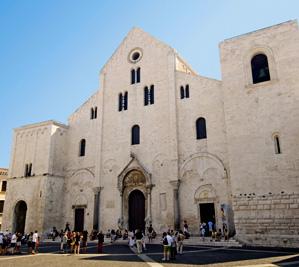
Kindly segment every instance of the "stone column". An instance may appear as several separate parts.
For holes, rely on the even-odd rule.
[[[99,231],[99,226],[100,208],[100,194],[102,187],[95,187],[94,189],[93,187],[94,195],[94,208],[93,225],[93,229]]]
[[[174,226],[175,230],[179,230],[180,228],[180,213],[179,196],[179,190],[180,180],[172,180],[174,181],[170,181],[171,186],[172,184],[173,190],[173,197],[174,215]]]
[[[123,229],[124,224],[123,209],[123,193],[120,189],[120,216],[118,220],[118,227],[121,229]]]
[[[146,227],[150,227],[148,226],[152,223],[152,219],[151,204],[151,192],[153,185],[148,185],[146,186],[147,200],[147,213],[145,221],[146,221]]]

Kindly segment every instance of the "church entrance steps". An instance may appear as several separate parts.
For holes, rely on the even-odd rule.
[[[194,245],[203,246],[222,247],[242,247],[243,245],[235,239],[231,238],[229,240],[225,241],[226,240],[216,241],[210,241],[210,239],[209,237],[205,237],[204,241],[202,238],[203,237],[195,236],[191,236],[189,239],[185,239],[184,241],[184,245]],[[154,244],[161,244],[161,240],[162,238],[161,236],[157,236],[152,242]],[[146,239],[146,243],[148,240],[149,239]]]

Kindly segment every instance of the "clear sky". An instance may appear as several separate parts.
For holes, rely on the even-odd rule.
[[[98,75],[101,68],[109,58],[131,28],[137,26],[175,48],[200,75],[221,79],[218,45],[224,39],[299,17],[299,1],[295,0],[238,0],[184,0],[180,1],[172,0],[112,0],[108,1],[98,0],[39,0],[0,0],[0,89],[1,101],[0,108],[1,120],[0,143],[0,167],[8,167],[9,163],[13,128],[28,124],[52,119],[65,123],[69,115],[95,92],[99,86]]]

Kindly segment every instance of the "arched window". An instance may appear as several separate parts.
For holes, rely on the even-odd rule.
[[[131,72],[131,84],[135,84],[135,69],[132,69]]]
[[[141,74],[140,71],[140,67],[138,67],[136,73],[136,83],[140,83]]]
[[[140,127],[138,125],[134,125],[132,128],[132,137],[131,144],[133,145],[140,144]]]
[[[94,110],[94,119],[98,118],[97,117],[97,107],[95,107]]]
[[[122,102],[123,100],[122,93],[119,94],[118,105],[119,105],[118,108],[119,111],[122,111]]]
[[[185,97],[188,98],[189,98],[189,85],[187,84],[185,88]]]
[[[270,74],[269,69],[267,56],[263,54],[256,54],[251,60],[251,65],[253,84],[271,80],[270,79]]]
[[[205,139],[207,138],[206,127],[206,123],[205,119],[201,117],[202,118],[198,118],[196,122],[196,133],[197,139]]]
[[[90,117],[90,119],[94,119],[94,110],[95,109],[91,108]]]
[[[183,86],[181,86],[180,89],[180,98],[183,99],[184,99],[185,95],[185,92],[183,91],[185,91]]]
[[[79,155],[80,157],[85,156],[86,142],[85,138],[84,140],[83,138],[80,142]]]
[[[281,150],[280,143],[279,135],[275,134],[277,135],[274,135],[274,140],[275,154],[281,154]]]

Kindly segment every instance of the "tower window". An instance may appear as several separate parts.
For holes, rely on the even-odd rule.
[[[94,107],[94,119],[98,118],[97,117],[97,107]]]
[[[95,109],[91,108],[90,117],[91,120],[94,119],[94,110]]]
[[[267,56],[263,54],[257,54],[259,55],[255,55],[251,60],[251,65],[253,84],[271,80],[270,79],[270,74],[269,69]]]
[[[135,84],[135,69],[132,69],[131,72],[131,84]]]
[[[131,138],[132,136],[131,143],[133,145],[140,144],[140,127],[138,125],[134,125],[132,128],[132,133]]]
[[[7,181],[2,181],[1,191],[4,192],[6,191],[7,185]]]
[[[206,123],[205,119],[201,117],[202,118],[198,118],[196,122],[196,133],[197,139],[205,139],[207,138],[206,127]]]
[[[25,164],[25,172],[24,177],[30,177],[32,174],[32,163],[28,164]]]
[[[154,85],[151,85],[149,90],[147,86],[144,89],[144,104],[145,106],[151,104],[149,105],[154,104]]]
[[[87,140],[83,139],[80,141],[79,156],[81,157],[85,156],[86,145],[86,141]]]
[[[186,84],[184,88],[184,86],[180,86],[180,97],[181,99],[188,98],[189,98],[189,86],[187,83],[187,86]]]
[[[97,107],[93,107],[95,108],[91,108],[90,113],[90,119],[93,120],[91,119],[96,119],[97,117]]]
[[[280,139],[278,135],[275,135],[274,138],[274,144],[275,150],[275,154],[281,154]]]

